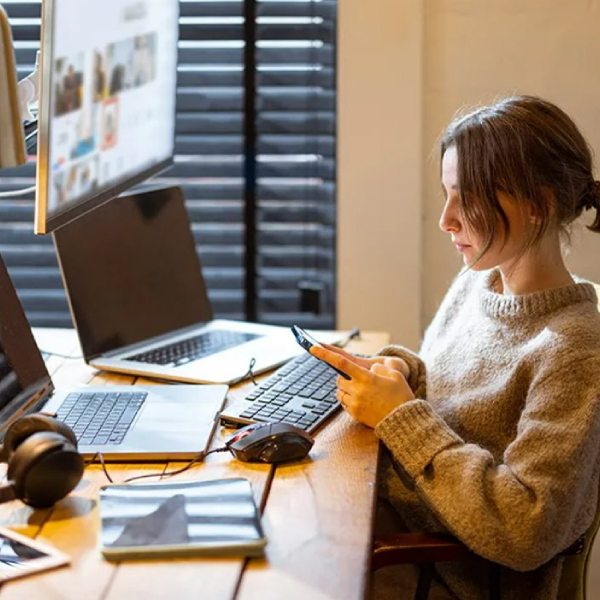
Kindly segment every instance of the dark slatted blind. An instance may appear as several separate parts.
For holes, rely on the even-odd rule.
[[[257,317],[263,322],[321,327],[335,327],[335,60],[336,0],[257,1],[255,29],[256,45],[256,215]],[[203,1],[181,0],[177,109],[176,165],[160,176],[159,181],[182,186],[216,317],[246,319],[245,309],[244,134],[244,3],[238,0]],[[51,236],[33,236],[33,197],[0,201],[0,249],[31,323],[40,326],[71,326]],[[11,20],[20,80],[32,71],[40,36],[40,1],[2,1]],[[34,184],[34,163],[19,168],[0,171],[0,192]]]

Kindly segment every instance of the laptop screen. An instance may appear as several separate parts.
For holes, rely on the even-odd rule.
[[[0,440],[6,425],[23,409],[27,408],[26,412],[34,410],[44,403],[47,395],[52,389],[50,377],[34,338],[29,324],[3,261],[0,256],[0,433]],[[30,401],[34,402],[35,406],[29,406]]]
[[[84,356],[88,360],[109,351],[211,320],[212,314],[182,192],[177,186],[114,199],[55,232],[54,238],[64,282]]]

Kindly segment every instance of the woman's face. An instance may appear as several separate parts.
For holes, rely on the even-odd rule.
[[[445,204],[439,222],[440,230],[450,234],[452,242],[463,259],[464,265],[472,265],[473,270],[481,271],[498,266],[512,266],[515,260],[522,255],[522,251],[531,232],[532,222],[521,204],[512,197],[502,192],[497,192],[498,200],[508,219],[510,235],[506,238],[504,226],[499,218],[497,227],[499,234],[482,257],[477,260],[485,246],[485,240],[475,232],[471,231],[464,220],[459,208],[460,200],[457,177],[457,166],[458,160],[456,148],[452,146],[446,150],[442,160],[442,184],[446,197]]]

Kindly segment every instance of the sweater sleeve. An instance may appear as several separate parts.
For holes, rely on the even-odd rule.
[[[536,378],[529,390],[513,442],[507,448],[500,463],[486,449],[463,440],[437,415],[429,403],[419,399],[405,403],[378,424],[375,432],[413,481],[421,499],[450,531],[478,555],[521,571],[537,568],[573,543],[589,526],[597,505],[598,491],[598,458],[600,443],[600,359],[596,355],[586,360],[570,363]]]
[[[417,354],[406,348],[398,345],[388,345],[381,349],[377,354],[383,356],[395,356],[401,358],[407,363],[409,370],[408,384],[416,398],[426,398],[426,367],[424,362]]]

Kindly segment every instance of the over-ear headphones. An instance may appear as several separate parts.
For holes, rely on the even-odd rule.
[[[71,492],[81,479],[85,465],[83,458],[77,450],[77,440],[71,428],[63,422],[51,416],[40,413],[35,413],[20,418],[10,425],[6,432],[3,445],[0,450],[0,459],[8,463],[7,477],[8,483],[0,487],[0,503],[18,499],[35,508],[48,508]]]

